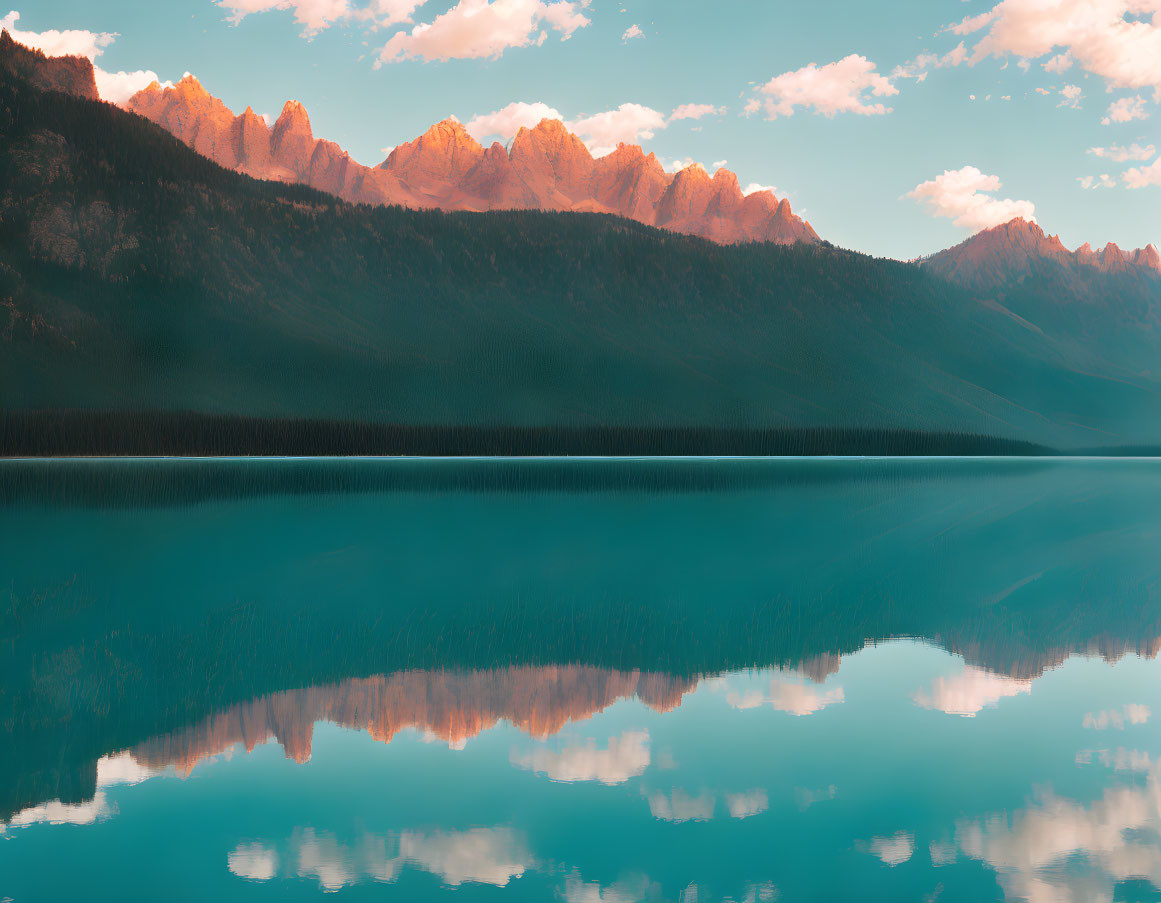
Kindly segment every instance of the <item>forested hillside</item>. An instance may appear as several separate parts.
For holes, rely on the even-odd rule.
[[[1161,402],[1156,375],[1095,371],[1070,359],[1070,340],[1028,325],[913,265],[874,259],[826,246],[716,245],[604,215],[519,212],[468,214],[354,206],[305,188],[258,181],[220,168],[148,121],[111,106],[38,89],[6,76],[0,84],[0,406],[11,412],[73,409],[178,412],[457,427],[722,427],[969,432],[1064,446],[1153,442],[1161,439]]]

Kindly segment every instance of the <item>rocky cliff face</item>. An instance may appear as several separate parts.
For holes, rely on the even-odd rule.
[[[785,244],[820,241],[813,228],[767,190],[744,197],[734,173],[720,169],[712,178],[696,164],[674,175],[667,173],[653,154],[645,155],[640,147],[623,144],[606,156],[594,159],[580,139],[555,119],[519,131],[508,150],[498,143],[484,149],[454,118],[442,121],[411,142],[400,144],[380,166],[373,168],[356,163],[339,145],[314,138],[306,110],[294,100],[287,103],[272,129],[249,109],[237,117],[190,75],[168,89],[154,83],[128,100],[127,108],[161,125],[194,149],[222,165],[259,178],[302,183],[354,202],[452,210],[532,209],[613,213],[672,231],[704,237],[720,243],[767,241]]]
[[[27,48],[13,40],[7,30],[0,32],[0,72],[26,81],[43,90],[54,90],[92,100],[99,99],[92,64],[87,58],[75,56],[47,57],[40,51]]]
[[[1004,224],[978,233],[960,244],[921,261],[921,265],[959,283],[980,291],[989,291],[999,286],[1016,284],[1045,262],[1054,263],[1069,274],[1080,276],[1102,273],[1140,273],[1161,276],[1161,257],[1154,245],[1131,251],[1123,251],[1110,242],[1101,251],[1094,251],[1087,242],[1075,251],[1069,251],[1056,235],[1048,236],[1036,223],[1018,217]]]

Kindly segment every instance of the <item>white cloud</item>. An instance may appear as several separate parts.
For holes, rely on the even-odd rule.
[[[542,103],[513,102],[499,110],[484,114],[478,114],[466,122],[465,129],[478,141],[483,142],[487,138],[498,138],[504,141],[511,139],[522,127],[533,128],[543,119],[563,120],[561,113],[554,108]]]
[[[718,161],[714,161],[712,165],[715,170],[719,169],[727,165],[728,160],[723,159]]]
[[[676,158],[667,162],[662,161],[663,168],[667,173],[675,174],[692,166],[698,166],[705,170],[705,168],[700,162],[696,161],[689,157],[683,158]]]
[[[725,798],[727,807],[731,817],[738,819],[742,819],[754,816],[766,811],[769,807],[769,803],[767,791],[759,788],[740,793],[726,794]]]
[[[927,77],[929,68],[941,68],[960,65],[967,57],[967,51],[962,41],[956,48],[942,55],[928,52],[922,53],[914,59],[895,68],[889,78],[912,78],[919,82],[923,82]]]
[[[1161,158],[1159,158],[1147,167],[1133,167],[1126,170],[1123,175],[1124,182],[1128,187],[1133,189],[1156,185],[1161,186]]]
[[[876,65],[860,55],[851,54],[841,60],[821,66],[812,63],[802,68],[776,76],[760,87],[761,105],[769,119],[793,115],[796,107],[811,108],[825,116],[832,117],[838,113],[849,112],[864,115],[880,115],[891,111],[881,103],[869,102],[869,96],[884,97],[896,95],[898,91],[887,77],[876,72]],[[749,103],[745,109],[751,112]]]
[[[905,195],[927,205],[932,216],[952,219],[955,224],[975,232],[996,226],[1018,217],[1034,222],[1035,207],[1032,201],[994,198],[984,193],[999,190],[1003,185],[997,176],[984,174],[978,168],[969,165],[957,170],[947,170],[936,178],[919,184]]]
[[[754,193],[764,191],[768,191],[776,195],[778,194],[777,188],[772,185],[766,185],[755,182],[750,182],[743,189],[743,195],[747,196]]]
[[[1068,84],[1063,87],[1060,92],[1062,99],[1057,106],[1079,109],[1082,96],[1082,90],[1080,86],[1073,84]]]
[[[240,844],[228,854],[227,861],[228,870],[239,877],[251,880],[262,881],[269,880],[277,874],[278,859],[276,851],[258,842]]]
[[[673,110],[669,117],[669,122],[690,119],[698,120],[708,115],[716,115],[725,112],[725,108],[720,108],[711,104],[704,104],[688,103],[680,105]]]
[[[972,49],[968,62],[973,64],[989,56],[1002,57],[1013,55],[1029,60],[1056,53],[1049,62],[1054,71],[1063,71],[1062,55],[1071,58],[1086,71],[1103,78],[1110,88],[1154,88],[1156,99],[1161,100],[1161,20],[1155,0],[1003,0],[990,11],[964,20],[948,29],[958,35],[974,34],[987,29]]]
[[[870,843],[870,852],[887,865],[893,867],[908,861],[914,853],[915,843],[913,833],[900,831],[893,835],[887,836],[874,837]]]
[[[1120,709],[1105,710],[1095,713],[1088,713],[1083,717],[1082,726],[1088,729],[1103,730],[1111,728],[1118,730],[1123,730],[1126,724],[1133,725],[1145,724],[1150,716],[1150,707],[1140,704],[1127,704]]]
[[[338,22],[351,21],[366,23],[373,27],[382,27],[411,22],[415,10],[424,4],[427,0],[374,0],[362,6],[354,6],[347,0],[217,0],[217,5],[230,12],[228,18],[235,26],[248,15],[276,10],[293,12],[295,21],[303,26],[303,35],[309,37]]]
[[[593,156],[600,157],[613,151],[620,142],[637,144],[653,138],[658,130],[665,129],[674,116],[667,117],[657,110],[635,103],[624,103],[615,109],[566,121],[558,110],[544,103],[513,102],[499,110],[474,116],[466,124],[467,131],[480,141],[493,136],[507,141],[522,127],[533,127],[543,119],[561,119],[568,129],[581,138]],[[695,116],[687,112],[676,118],[695,118],[703,114],[694,109]],[[674,114],[699,105],[691,105],[677,108]]]
[[[966,665],[961,673],[952,677],[940,677],[935,679],[930,690],[915,691],[911,699],[921,707],[972,718],[985,707],[995,707],[1000,699],[1031,692],[1031,681],[1015,679]]]
[[[7,29],[15,41],[31,48],[40,50],[48,56],[81,56],[93,61],[119,36],[117,32],[95,32],[84,30],[49,30],[38,33],[15,28],[20,15],[17,11],[11,11],[0,20],[0,28]],[[94,65],[94,75],[100,99],[121,105],[133,94],[155,80],[160,81],[158,74],[150,70],[108,72]]]
[[[649,794],[648,800],[651,813],[656,819],[675,822],[712,820],[716,799],[714,794],[708,790],[704,790],[695,797],[680,789],[674,789],[669,796],[659,790]]]
[[[1108,174],[1101,174],[1098,176],[1087,175],[1076,179],[1084,190],[1103,188],[1114,188],[1118,182]]]
[[[1106,115],[1102,120],[1103,125],[1148,119],[1150,114],[1145,110],[1145,99],[1138,95],[1133,97],[1125,97],[1113,102],[1109,107]]]
[[[112,74],[95,66],[94,75],[100,99],[119,105],[124,104],[128,99],[151,83],[157,81],[164,87],[173,87],[172,81],[162,81],[155,71],[149,70],[140,70],[132,72],[120,71]]]
[[[1153,144],[1143,145],[1134,143],[1127,146],[1113,145],[1107,147],[1092,147],[1086,152],[1098,157],[1110,159],[1114,162],[1139,161],[1145,161],[1151,159],[1156,153],[1156,148]]]
[[[295,21],[304,26],[305,33],[312,34],[327,27],[336,21],[348,18],[352,12],[347,0],[219,0],[218,5],[230,12],[229,20],[237,25],[246,15],[274,10],[290,10],[294,12]]]
[[[618,142],[639,143],[644,139],[653,139],[655,131],[666,128],[667,122],[665,116],[652,108],[633,103],[623,103],[616,109],[578,119],[567,123],[568,128],[581,138],[594,156],[601,156],[614,150]]]
[[[526,754],[512,749],[510,762],[517,767],[547,776],[550,780],[562,782],[596,781],[609,785],[623,783],[633,777],[643,774],[650,762],[649,734],[645,731],[626,731],[619,737],[609,738],[606,749],[599,749],[592,739],[581,745],[568,746],[558,751],[541,745]]]
[[[1068,70],[1075,62],[1070,53],[1065,52],[1056,55],[1043,63],[1042,67],[1045,71],[1056,74],[1060,74]]]
[[[547,37],[546,27],[555,30],[566,40],[578,29],[586,26],[591,22],[582,12],[590,0],[460,0],[456,5],[430,22],[416,25],[410,32],[402,31],[392,36],[380,51],[376,65],[407,59],[435,60],[497,58],[508,48],[542,44]]]
[[[627,28],[622,36],[622,40],[626,42],[635,38],[644,37],[644,33],[636,23]]]
[[[20,17],[19,11],[11,11],[0,20],[0,29],[7,30],[15,41],[26,46],[40,50],[47,56],[61,56],[68,55],[85,57],[93,61],[119,34],[115,32],[95,32],[84,30],[48,30],[39,33],[21,30],[15,27]]]

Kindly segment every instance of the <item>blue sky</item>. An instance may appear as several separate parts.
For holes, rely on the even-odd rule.
[[[28,34],[68,29],[100,35],[94,62],[106,72],[147,70],[174,82],[189,70],[238,113],[247,106],[276,117],[285,99],[299,99],[309,111],[316,136],[337,141],[362,163],[377,164],[388,147],[413,138],[450,113],[467,122],[516,102],[545,104],[571,122],[614,110],[614,114],[589,124],[594,147],[612,135],[633,138],[668,164],[691,158],[711,170],[722,160],[746,184],[772,186],[829,241],[878,255],[909,258],[957,243],[981,225],[1027,211],[1070,247],[1114,241],[1126,249],[1161,240],[1161,1],[1144,0],[932,0],[696,3],[682,0],[227,0],[167,0],[163,3],[122,0],[38,0],[7,21]],[[673,111],[686,103],[714,109],[698,118],[671,119]]]

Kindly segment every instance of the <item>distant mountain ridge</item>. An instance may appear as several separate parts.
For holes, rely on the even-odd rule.
[[[305,184],[352,202],[467,211],[518,209],[612,213],[675,232],[700,236],[723,244],[751,241],[818,243],[819,239],[811,225],[792,213],[787,199],[778,200],[768,189],[744,196],[735,173],[720,168],[712,177],[696,163],[675,174],[667,173],[653,153],[646,155],[639,146],[622,143],[609,155],[594,159],[583,142],[558,120],[545,119],[533,128],[520,128],[508,150],[498,142],[484,149],[456,119],[444,119],[415,140],[397,146],[380,166],[372,168],[355,162],[337,143],[314,138],[307,111],[297,101],[288,101],[272,127],[249,108],[237,116],[189,74],[172,88],[154,83],[127,100],[126,108],[159,124],[195,150],[224,166],[258,178]]]
[[[1015,218],[1007,223],[979,232],[959,244],[920,261],[921,266],[975,290],[990,291],[1028,276],[1041,262],[1051,262],[1072,276],[1090,276],[1094,273],[1121,274],[1135,272],[1161,277],[1161,255],[1153,244],[1130,251],[1122,251],[1116,244],[1110,243],[1097,252],[1087,243],[1070,252],[1056,235],[1047,236],[1039,225],[1022,218]]]

